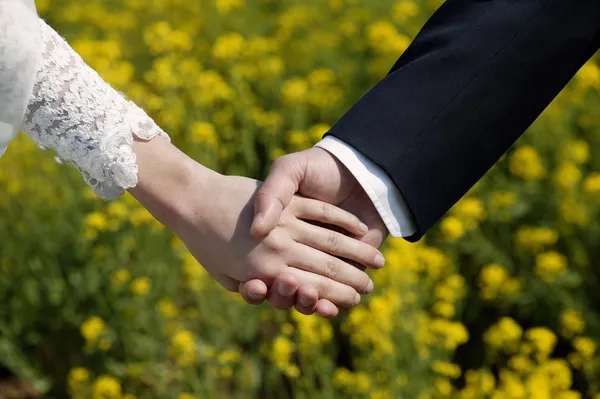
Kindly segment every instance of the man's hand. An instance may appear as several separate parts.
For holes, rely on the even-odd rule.
[[[318,288],[318,295],[342,307],[353,307],[360,299],[359,293],[368,293],[374,288],[367,274],[348,263],[354,261],[375,268],[381,253],[371,246],[358,240],[364,233],[360,220],[353,215],[334,206],[312,199],[294,196],[282,214],[277,226],[263,237],[253,237],[250,233],[256,191],[261,183],[248,178],[223,176],[196,163],[162,137],[148,142],[135,142],[134,147],[140,169],[138,185],[130,191],[156,218],[176,233],[195,257],[222,286],[229,290],[238,291],[241,282],[258,279],[271,286],[278,276],[288,273],[296,282]],[[346,235],[307,222],[308,220],[334,226],[346,231]],[[335,243],[335,249],[327,243]]]
[[[254,218],[251,229],[252,236],[265,236],[276,226],[283,211],[296,193],[306,197],[320,200],[337,206],[355,215],[368,226],[369,230],[360,240],[378,248],[387,237],[388,231],[368,196],[349,170],[331,154],[323,149],[315,147],[304,151],[284,156],[276,160],[268,177],[256,196],[254,207]],[[325,299],[320,299],[318,290],[310,285],[300,285],[294,276],[286,273],[278,276],[270,291],[264,282],[255,279],[240,285],[240,292],[247,302],[253,304],[261,303],[266,297],[272,306],[282,309],[289,308],[294,305],[298,311],[307,314],[317,313],[324,317],[334,317],[338,311],[337,306]]]

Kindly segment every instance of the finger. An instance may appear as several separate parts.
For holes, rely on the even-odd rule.
[[[318,292],[316,288],[310,285],[304,285],[299,287],[296,294],[295,308],[299,312],[306,315],[312,315],[316,311],[317,305],[319,301]]]
[[[266,284],[261,280],[256,279],[245,282],[240,282],[238,288],[241,295],[245,302],[249,304],[256,305],[263,303],[267,296],[268,288]]]
[[[288,264],[294,268],[298,268],[322,276],[353,288],[358,292],[368,294],[374,289],[373,282],[365,272],[360,270],[346,262],[333,256],[310,247],[301,243],[297,243],[290,251],[288,257]]]
[[[286,273],[292,274],[301,285],[311,285],[316,288],[320,299],[326,299],[330,301],[336,306],[346,308],[351,308],[360,302],[360,296],[355,289],[350,286],[342,284],[338,282],[320,275],[303,270],[298,268],[290,267]]]
[[[293,208],[293,212],[296,217],[300,219],[315,221],[339,227],[357,236],[361,237],[367,233],[369,229],[367,225],[361,222],[361,220],[353,214],[338,207],[325,202],[303,197],[294,197],[291,202]]]
[[[254,201],[254,218],[251,227],[251,234],[254,236],[265,236],[276,226],[283,210],[287,206],[298,189],[300,183],[304,175],[305,165],[302,161],[304,157],[297,154],[293,154],[279,158],[275,161],[269,175],[264,183],[259,190]]]
[[[332,230],[303,222],[293,224],[293,238],[297,242],[334,256],[343,258],[355,261],[365,266],[373,268],[381,268],[385,263],[382,253],[374,247],[366,243]]]
[[[331,319],[337,316],[339,312],[339,308],[334,304],[330,301],[325,299],[320,299],[317,304],[316,313],[325,318]]]
[[[296,292],[299,286],[298,280],[296,276],[286,272],[287,273],[282,273],[277,276],[273,285],[267,295],[267,300],[271,306],[277,309],[289,309],[294,306]]]
[[[240,286],[240,282],[228,276],[224,275],[219,275],[221,276],[216,276],[215,279],[227,290],[231,292],[238,292],[239,286]]]

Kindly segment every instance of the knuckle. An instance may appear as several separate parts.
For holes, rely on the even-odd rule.
[[[316,283],[315,287],[317,290],[319,297],[319,298],[324,297],[326,297],[329,292],[329,290],[327,282],[322,279],[318,279],[320,280]]]
[[[332,211],[332,206],[329,204],[325,203],[321,203],[320,206],[320,214],[323,221],[329,221],[331,217]]]
[[[340,235],[334,232],[330,232],[328,233],[327,242],[326,246],[327,244],[328,251],[330,251],[330,253],[337,253],[340,249],[341,243],[341,239]]]
[[[275,254],[279,256],[282,256],[286,254],[288,250],[288,246],[282,238],[270,237],[266,240],[265,239],[265,244],[270,251]]]
[[[336,279],[339,273],[339,267],[338,262],[334,259],[328,259],[325,264],[325,277],[334,280]]]

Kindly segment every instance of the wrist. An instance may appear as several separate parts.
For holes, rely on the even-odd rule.
[[[160,222],[177,234],[183,229],[196,210],[203,207],[198,201],[206,199],[210,190],[211,183],[219,174],[199,164],[190,158],[161,136],[149,141],[134,140],[133,150],[136,155],[138,167],[138,185],[128,191]],[[204,193],[204,195],[197,195],[193,193]]]

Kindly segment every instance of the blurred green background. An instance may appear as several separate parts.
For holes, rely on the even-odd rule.
[[[597,343],[600,338],[599,242],[600,178],[600,69],[590,61],[524,136],[418,245],[390,239],[385,246],[386,268],[372,274],[377,289],[360,304],[332,321],[243,304],[240,298],[219,288],[172,234],[164,229],[130,195],[106,204],[92,195],[74,169],[54,163],[52,154],[40,151],[25,135],[20,136],[0,162],[0,363],[51,397],[87,399],[366,398],[426,398],[559,399],[600,398]],[[311,146],[362,95],[386,73],[442,1],[410,0],[37,0],[40,14],[108,81],[145,109],[171,136],[175,144],[202,163],[224,173],[263,178],[275,157]]]

